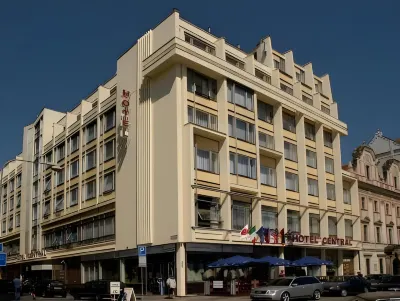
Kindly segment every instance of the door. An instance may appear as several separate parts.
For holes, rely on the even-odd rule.
[[[299,298],[304,296],[304,287],[302,284],[302,278],[297,278],[292,281],[291,286],[289,289],[290,297],[293,298]]]
[[[304,287],[303,290],[304,291],[303,294],[304,294],[303,296],[309,297],[313,296],[314,291],[315,289],[315,285],[313,284],[317,283],[317,280],[313,277],[304,277],[303,279],[302,277],[303,287]]]
[[[352,260],[350,259],[343,259],[343,275],[346,276],[354,275],[354,265]]]

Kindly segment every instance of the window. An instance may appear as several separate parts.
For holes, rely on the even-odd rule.
[[[78,176],[79,172],[79,160],[75,160],[77,161],[72,162],[70,166],[70,179],[72,179]]]
[[[393,181],[395,189],[399,188],[398,187],[398,181],[396,176],[394,176],[393,179]]]
[[[32,194],[33,199],[37,199],[39,194],[39,183],[37,180],[33,185],[33,196]]]
[[[337,236],[337,218],[335,217],[329,216],[328,219],[328,232],[329,236]]]
[[[320,218],[319,214],[314,214],[310,213],[309,216],[309,221],[310,235],[320,235]]]
[[[6,233],[7,229],[6,231],[6,220],[3,220],[2,223],[2,233]]]
[[[257,102],[258,115],[258,119],[259,119],[268,123],[273,123],[273,106],[269,104],[260,101]]]
[[[115,109],[112,109],[108,111],[104,114],[103,123],[104,129],[104,133],[115,127],[115,120],[116,118],[115,113]]]
[[[366,258],[366,267],[367,273],[365,274],[370,275],[371,274],[370,261],[370,259],[368,258]]]
[[[382,258],[380,258],[379,261],[379,266],[380,274],[384,274],[384,263]]]
[[[251,226],[251,204],[237,201],[233,201],[232,210],[232,229],[237,230],[242,230],[246,225]]]
[[[262,206],[262,212],[261,210],[262,216],[262,226],[267,229],[276,229],[278,226],[278,219],[277,208],[275,207]]]
[[[32,221],[37,221],[38,217],[38,204],[34,205],[32,207]]]
[[[363,225],[363,241],[367,242],[368,240],[368,225]]]
[[[50,175],[46,177],[44,181],[44,191],[45,193],[51,190],[51,175]]]
[[[381,243],[381,238],[380,227],[376,227],[376,241],[377,243]]]
[[[43,217],[46,217],[50,215],[50,201],[46,202],[45,201],[43,212]]]
[[[3,198],[6,198],[8,190],[7,187],[7,185],[3,185],[3,189],[2,190],[3,194]]]
[[[308,178],[308,195],[314,196],[318,196],[318,181],[314,179],[310,178]]]
[[[261,164],[260,170],[261,184],[263,184],[269,186],[276,187],[276,171],[274,168],[263,166]]]
[[[323,132],[324,134],[324,146],[331,148],[333,147],[333,142],[332,133],[330,132],[325,131]]]
[[[290,143],[286,141],[284,141],[284,155],[285,159],[292,161],[297,162],[297,146],[294,144]]]
[[[105,193],[109,192],[114,191],[115,187],[114,188],[115,184],[115,173],[113,172],[109,173],[104,175],[104,180],[103,193]]]
[[[298,175],[296,174],[291,173],[287,171],[285,173],[286,185],[286,189],[292,191],[298,192],[299,186],[298,179]]]
[[[16,214],[15,219],[15,224],[16,228],[20,227],[20,214]]]
[[[39,172],[40,164],[39,166],[39,161],[38,159],[34,161],[33,164],[33,176],[37,176]]]
[[[64,195],[62,194],[60,195],[58,195],[55,200],[54,207],[54,212],[56,212],[60,211],[64,209]]]
[[[261,132],[259,132],[259,144],[262,148],[263,147],[270,149],[275,149],[274,144],[274,137],[265,133]]]
[[[86,154],[86,171],[90,170],[91,169],[96,167],[96,150],[94,150]]]
[[[64,159],[65,155],[65,144],[63,143],[59,145],[56,150],[57,157],[57,161],[59,161],[63,159]]]
[[[85,200],[88,200],[96,197],[96,180],[94,180],[89,182],[85,184],[86,192],[86,196]]]
[[[281,90],[291,95],[293,95],[293,91],[292,87],[290,87],[286,85],[281,83],[280,86]]]
[[[16,208],[19,208],[21,205],[21,194],[20,192],[17,196],[17,199]]]
[[[367,164],[365,167],[365,169],[366,173],[365,171],[367,179],[370,179],[370,168]]]
[[[386,203],[385,205],[385,209],[386,215],[391,215],[390,208],[389,204]]]
[[[303,102],[307,103],[307,104],[312,106],[313,104],[313,99],[309,97],[308,97],[303,94],[302,97]]]
[[[397,217],[400,217],[400,207],[397,207],[396,209]]]
[[[256,159],[230,152],[230,173],[232,174],[236,174],[240,176],[248,177],[249,178],[256,179]]]
[[[85,130],[86,132],[86,143],[88,143],[94,140],[97,136],[97,125],[95,121],[87,126]]]
[[[186,33],[185,34],[185,41],[190,44],[211,54],[215,55],[215,48],[211,46],[207,43],[193,36]]]
[[[57,186],[63,184],[64,182],[64,169],[57,171],[56,174],[56,184]]]
[[[300,233],[301,229],[300,224],[300,214],[298,211],[288,210],[287,211],[287,222],[288,230],[292,232],[299,233]]]
[[[305,72],[302,70],[298,70],[298,72],[296,72],[296,79],[298,82],[305,83]]]
[[[69,206],[73,206],[77,204],[78,204],[78,195],[79,191],[78,187],[74,187],[76,188],[71,189],[69,193]]]
[[[343,196],[344,204],[351,204],[351,194],[350,189],[348,189],[344,188],[343,191]]]
[[[230,55],[226,54],[226,61],[231,64],[241,69],[244,69],[245,64],[243,62],[236,58]]]
[[[334,160],[332,158],[326,157],[325,158],[325,171],[328,173],[333,174],[334,172]]]
[[[231,137],[235,137],[240,140],[246,141],[250,143],[255,143],[255,128],[254,124],[249,123],[237,118],[232,117],[234,116],[229,115],[228,118],[228,122],[229,134]]]
[[[393,239],[392,228],[388,228],[388,242],[389,244],[393,244]]]
[[[12,215],[9,219],[9,227],[8,227],[10,231],[13,229],[13,217]]]
[[[253,110],[253,91],[238,84],[229,80],[228,81],[227,85],[228,89],[228,102],[230,102],[243,107],[251,111]]]
[[[347,238],[351,238],[352,240],[353,236],[353,229],[352,220],[346,219],[345,220],[345,237]]]
[[[307,122],[305,122],[305,137],[310,140],[315,141],[315,127],[314,125]]]
[[[196,202],[196,226],[199,227],[214,228],[218,228],[220,220],[220,214],[219,201],[218,199],[206,196],[198,196]]]
[[[306,149],[306,162],[307,166],[314,168],[317,168],[317,157],[316,152],[312,151],[308,149]]]
[[[285,60],[282,58],[277,59],[279,60],[275,59],[274,60],[274,68],[278,69],[283,72],[285,72]]]
[[[318,81],[320,80],[315,80],[315,89],[317,93],[322,93],[322,82]]]
[[[104,146],[104,162],[105,162],[115,157],[115,140],[111,140],[111,141],[106,142]]]
[[[10,206],[9,210],[12,211],[14,210],[14,196],[13,196],[11,197],[10,198]]]
[[[326,185],[327,195],[327,199],[330,200],[335,201],[335,188],[334,184],[328,183]]]
[[[213,130],[217,130],[218,128],[218,120],[216,115],[210,114],[205,112],[198,109],[194,109],[194,108],[189,106],[188,109],[188,118],[189,122],[193,123],[200,126],[208,128]]]
[[[212,151],[197,149],[196,162],[196,167],[197,169],[218,174],[219,172],[219,168],[218,153]]]
[[[22,175],[20,174],[19,173],[16,177],[16,186],[17,188],[21,187],[22,181]]]
[[[187,81],[187,90],[203,97],[211,99],[215,99],[217,94],[217,84],[216,80],[212,79],[194,71],[195,70],[189,69],[188,68]]]
[[[268,83],[269,84],[271,84],[271,76],[257,69],[255,69],[255,76]]]
[[[374,212],[379,212],[379,210],[378,201],[374,201]]]
[[[78,150],[79,148],[79,134],[77,134],[73,135],[70,139],[70,152],[71,154]]]
[[[7,212],[7,201],[3,202],[3,214],[6,214]]]
[[[321,105],[321,111],[326,114],[330,115],[330,108],[325,106]]]
[[[283,129],[294,133],[296,132],[296,126],[295,117],[292,115],[288,114],[284,112],[283,115]]]
[[[13,179],[11,180],[10,181],[10,192],[13,192],[15,188],[15,180]]]
[[[361,208],[365,210],[367,210],[366,202],[365,201],[365,197],[361,197]]]

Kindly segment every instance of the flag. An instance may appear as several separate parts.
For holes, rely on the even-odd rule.
[[[253,226],[253,228],[252,226],[248,232],[249,236],[252,238],[253,238],[257,235],[256,230],[256,226]]]
[[[249,236],[248,235],[249,230],[248,225],[245,225],[245,226],[241,231],[240,233],[241,239],[245,239]]]
[[[256,232],[260,239],[260,243],[263,244],[265,238],[264,233],[264,228],[262,225],[257,232]]]
[[[285,235],[284,228],[282,228],[280,232],[281,239],[281,243],[284,244],[285,244]]]
[[[278,229],[276,228],[277,229],[272,229],[270,230],[270,234],[273,240],[274,245],[275,244],[278,244]]]
[[[265,241],[268,245],[270,242],[270,232],[269,228],[264,228],[264,235]]]

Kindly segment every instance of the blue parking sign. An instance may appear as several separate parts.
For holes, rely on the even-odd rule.
[[[7,265],[7,254],[5,253],[0,253],[0,266],[3,267]]]
[[[146,256],[146,247],[144,246],[138,246],[138,256]]]

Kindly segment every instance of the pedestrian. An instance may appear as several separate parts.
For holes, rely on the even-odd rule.
[[[35,286],[35,282],[34,284],[32,280],[30,288],[31,290],[31,295],[34,301],[35,300],[36,300]]]
[[[169,276],[169,277],[166,282],[166,283],[168,290],[168,299],[173,299],[174,295],[174,291],[176,287],[176,281],[174,277],[173,276]]]
[[[16,276],[13,281],[13,283],[15,291],[15,300],[18,301],[20,300],[21,290],[21,281],[20,277]]]

